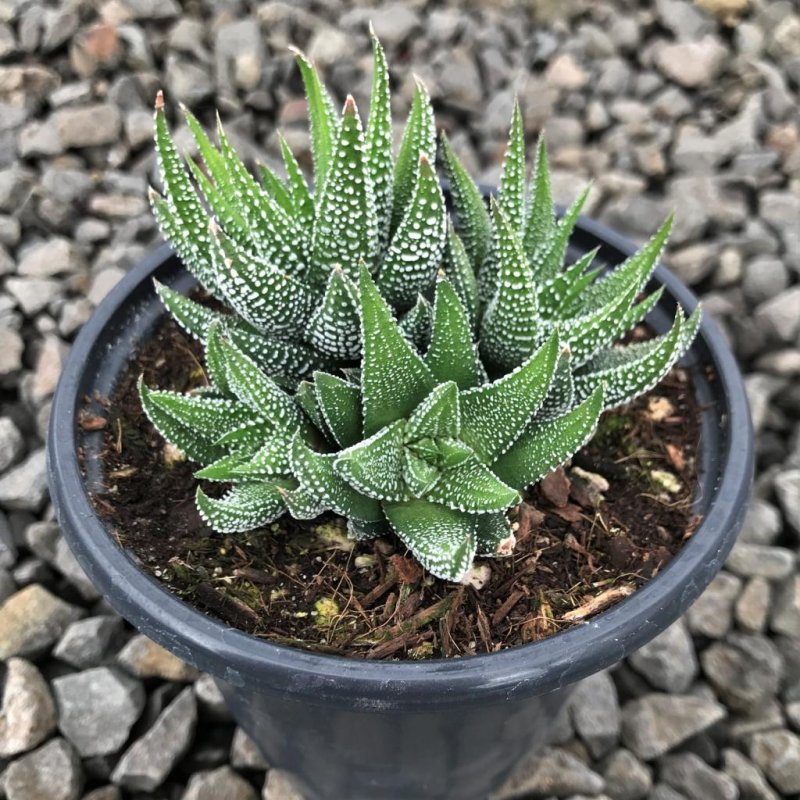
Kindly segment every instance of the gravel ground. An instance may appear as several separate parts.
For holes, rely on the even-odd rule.
[[[236,0],[144,0],[0,0],[0,601],[0,656],[6,665],[0,731],[0,785],[8,800],[247,800],[296,798],[280,771],[270,770],[230,719],[212,683],[129,629],[97,596],[61,539],[47,498],[43,444],[50,400],[69,342],[103,296],[158,238],[144,196],[152,176],[151,103],[161,85],[171,104],[184,100],[210,122],[218,104],[232,137],[248,156],[275,161],[277,126],[296,149],[309,150],[299,80],[286,46],[295,42],[318,60],[337,96],[368,94],[367,20],[371,18],[395,68],[397,112],[406,109],[417,71],[431,88],[439,118],[469,167],[488,184],[496,180],[514,90],[519,94],[530,136],[547,125],[559,200],[571,200],[588,177],[595,180],[589,212],[641,241],[672,208],[679,214],[668,263],[704,295],[707,307],[725,327],[746,373],[758,436],[758,481],[744,532],[724,571],[687,616],[627,662],[588,681],[578,692],[550,750],[524,766],[500,796],[758,800],[800,795],[800,285],[800,14],[797,1],[723,0],[476,2],[463,7],[421,0],[370,8],[341,0],[253,3]]]

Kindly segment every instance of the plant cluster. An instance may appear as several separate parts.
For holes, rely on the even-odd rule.
[[[156,289],[168,309],[185,329],[204,343],[208,385],[186,395],[140,387],[143,409],[164,437],[201,466],[197,478],[231,485],[220,498],[197,489],[197,505],[204,519],[217,531],[237,532],[265,525],[287,512],[297,519],[312,519],[329,509],[347,518],[349,535],[360,539],[393,531],[432,574],[461,581],[477,555],[508,555],[515,542],[506,511],[521,501],[521,492],[571,457],[591,435],[603,410],[626,402],[653,387],[689,346],[699,326],[699,310],[687,319],[679,308],[669,332],[625,347],[616,343],[658,303],[660,291],[641,297],[669,234],[670,219],[637,254],[611,273],[592,266],[596,251],[564,267],[568,244],[587,192],[558,220],[552,198],[544,139],[540,139],[533,176],[528,187],[522,117],[515,105],[499,190],[489,207],[443,135],[441,157],[449,182],[455,221],[451,219],[434,167],[437,143],[429,95],[419,80],[396,160],[393,156],[389,74],[380,42],[372,36],[374,67],[369,117],[365,128],[351,96],[339,115],[313,64],[297,52],[308,103],[313,153],[313,192],[285,141],[281,139],[285,178],[261,164],[258,180],[248,172],[219,125],[216,146],[189,111],[184,111],[202,162],[178,155],[158,96],[155,127],[163,190],[150,192],[155,215],[172,246],[204,288],[229,310],[217,313],[161,284]]]

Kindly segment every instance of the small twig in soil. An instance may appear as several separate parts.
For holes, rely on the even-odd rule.
[[[600,594],[589,599],[580,606],[561,615],[561,619],[565,621],[575,622],[580,621],[602,610],[608,606],[632,594],[635,589],[634,586],[626,584],[606,590]]]
[[[492,625],[497,626],[510,612],[514,607],[524,596],[524,592],[516,589],[495,612],[492,618]]]

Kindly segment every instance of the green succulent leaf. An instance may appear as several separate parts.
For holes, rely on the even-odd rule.
[[[431,339],[433,311],[431,304],[421,293],[417,298],[415,305],[402,315],[399,324],[400,331],[405,339],[420,353],[424,352],[428,349]]]
[[[225,367],[226,383],[241,402],[271,423],[276,429],[285,431],[290,435],[305,425],[300,409],[290,396],[259,368],[255,362],[234,345],[224,340],[219,341]]]
[[[588,197],[591,185],[583,191],[558,222],[545,248],[536,248],[530,261],[533,272],[534,280],[541,283],[556,277],[562,269],[569,241],[584,205]]]
[[[365,138],[367,151],[367,160],[373,185],[381,248],[385,247],[389,239],[393,197],[393,136],[389,74],[384,51],[373,30],[371,36],[373,59],[373,68],[370,107]]]
[[[452,222],[448,221],[448,226],[443,266],[444,271],[467,312],[473,331],[476,327],[479,309],[479,300],[478,285],[475,274],[460,237],[455,233]]]
[[[406,495],[406,489],[403,481],[405,421],[397,420],[370,437],[340,452],[334,462],[334,469],[337,474],[359,492],[370,497],[381,500],[403,500]]]
[[[408,416],[433,388],[436,383],[428,367],[403,337],[388,306],[378,292],[366,269],[362,268],[360,283],[363,351],[362,382],[364,421],[364,436],[370,436],[388,424]]]
[[[166,285],[154,280],[155,289],[164,306],[181,326],[185,330],[195,338],[201,341],[205,341],[209,326],[215,321],[221,319],[221,315],[193,301]]]
[[[472,564],[476,549],[476,516],[421,499],[414,499],[404,502],[384,504],[385,514],[396,534],[413,553],[423,567],[439,578],[451,581],[461,581]]]
[[[164,190],[163,198],[151,190],[150,197],[154,213],[163,231],[185,265],[209,291],[215,292],[216,284],[213,267],[208,255],[208,217],[199,199],[178,153],[168,128],[164,108],[163,95],[159,93],[156,101],[155,124],[155,144]]]
[[[478,553],[485,556],[507,556],[512,554],[515,541],[510,522],[505,512],[495,512],[497,513],[482,514],[478,515],[476,535]]]
[[[338,123],[337,117],[333,103],[327,90],[322,82],[316,69],[304,54],[298,50],[293,50],[303,80],[308,107],[315,181],[318,191],[324,187],[328,166],[332,156]]]
[[[551,420],[564,414],[576,405],[572,362],[569,348],[562,347],[557,363],[550,389],[535,416],[535,424]]]
[[[556,222],[551,186],[546,143],[544,136],[540,136],[537,146],[537,153],[533,175],[531,181],[531,188],[523,236],[523,249],[532,264],[540,261],[544,252],[546,252],[553,236]]]
[[[232,482],[240,479],[235,470],[244,463],[248,457],[247,453],[235,452],[224,456],[199,470],[194,473],[195,478],[204,480],[224,482]]]
[[[595,429],[603,408],[603,385],[598,385],[586,400],[564,415],[547,422],[533,425],[498,459],[491,466],[492,471],[501,479],[522,490],[538,481],[573,455],[588,441]]]
[[[419,405],[409,417],[406,430],[406,437],[408,442],[424,438],[436,439],[440,437],[458,437],[460,430],[460,416],[458,386],[454,381],[447,381],[436,386],[432,391]]]
[[[490,218],[480,191],[456,155],[446,136],[441,136],[444,167],[450,183],[450,190],[454,208],[458,221],[458,229],[465,248],[475,272],[479,270],[489,249],[491,238],[491,225]]]
[[[283,136],[279,134],[279,140],[282,156],[287,177],[287,187],[293,211],[302,227],[309,232],[313,231],[314,215],[314,201],[300,167],[291,149]]]
[[[603,268],[588,269],[600,248],[598,247],[586,253],[571,266],[563,272],[539,286],[538,297],[538,303],[542,316],[560,318],[564,309],[569,307],[594,280]],[[563,316],[570,317],[567,311]]]
[[[356,277],[359,265],[363,261],[371,271],[378,252],[377,222],[372,184],[366,157],[363,132],[359,115],[353,97],[347,97],[327,175],[316,210],[313,244],[313,273],[310,277],[313,283],[324,285],[332,269],[338,266],[352,278]]]
[[[217,440],[225,434],[251,420],[254,413],[244,405],[233,400],[199,397],[149,389],[140,378],[138,387],[143,409],[152,423],[167,440],[182,451],[190,460],[202,463],[211,463],[225,455],[225,449],[216,444]]]
[[[308,341],[322,354],[338,361],[352,361],[357,360],[361,352],[359,304],[358,290],[353,282],[340,267],[335,267],[330,274],[324,296],[310,320],[308,328]]]
[[[443,470],[438,481],[427,493],[428,499],[454,509],[475,513],[484,513],[503,510],[519,502],[521,498],[518,492],[503,482],[484,464],[474,456],[455,466]]]
[[[639,250],[622,264],[615,268],[593,285],[587,288],[575,301],[575,307],[581,312],[596,310],[609,302],[616,296],[632,287],[635,287],[634,296],[642,291],[657,265],[671,231],[674,217],[670,215],[652,238]]]
[[[275,432],[258,450],[239,465],[234,470],[239,480],[266,480],[289,475],[291,471],[289,456],[291,440],[285,431]]]
[[[327,426],[339,446],[345,448],[358,443],[362,437],[362,415],[361,394],[358,387],[333,375],[322,372],[314,372],[314,385],[318,406],[325,420]]]
[[[291,216],[295,215],[295,209],[289,189],[271,167],[263,163],[258,163],[258,171],[261,182],[265,190],[285,213]]]
[[[199,486],[196,495],[196,503],[201,516],[214,530],[224,533],[242,532],[263,526],[277,519],[285,510],[285,505],[277,486],[265,483],[243,483],[236,486],[219,499],[208,497]]]
[[[436,379],[442,381],[453,380],[460,389],[469,389],[481,383],[482,371],[473,341],[471,327],[467,313],[455,291],[446,279],[442,279],[437,284],[430,345],[423,359]]]
[[[542,334],[541,326],[538,317],[537,290],[519,240],[511,224],[498,204],[493,203],[493,211],[496,235],[495,250],[499,264],[499,270],[496,293],[486,309],[481,328],[480,351],[485,361],[499,371],[505,372],[518,366],[532,353]]]
[[[225,396],[235,398],[235,394],[231,390],[227,380],[225,357],[220,341],[220,333],[222,329],[222,323],[216,319],[208,328],[205,352],[205,359],[206,371],[213,386]]]
[[[294,519],[301,520],[309,520],[314,519],[319,516],[326,510],[324,505],[319,502],[313,495],[301,487],[291,488],[287,488],[279,487],[279,491],[289,513]]]
[[[423,497],[433,488],[440,476],[439,468],[410,450],[406,448],[403,453],[404,462],[403,469],[403,479],[408,489],[413,496],[419,498]]]
[[[480,386],[461,393],[460,397],[462,423],[461,438],[471,446],[485,463],[490,463],[507,450],[520,435],[536,412],[547,394],[554,374],[559,348],[558,335],[553,335],[522,366],[493,383]]]
[[[390,230],[394,231],[400,226],[409,203],[414,193],[418,178],[420,155],[426,155],[429,161],[435,160],[436,142],[434,117],[429,95],[425,86],[418,78],[411,108],[394,168],[394,182],[391,226]]]
[[[320,453],[311,449],[298,434],[293,439],[290,456],[292,471],[303,489],[322,505],[341,515],[360,522],[380,522],[383,518],[380,503],[376,500],[361,493],[340,477],[334,469],[334,462],[337,457],[336,453]]]
[[[211,251],[217,271],[219,285],[231,305],[240,316],[260,331],[291,338],[296,336],[314,308],[315,298],[306,285],[268,265],[260,262],[235,245],[221,232],[217,232],[211,239]]]
[[[446,235],[446,213],[443,195],[436,174],[426,155],[421,155],[415,189],[407,210],[391,241],[376,283],[384,298],[394,306],[403,308],[411,306],[419,293],[430,287],[434,280],[441,261]]]
[[[295,342],[287,342],[258,332],[242,321],[229,325],[226,320],[225,335],[228,340],[249,357],[268,375],[293,380],[309,374],[313,369],[325,366],[325,362],[319,356],[306,346]]]
[[[523,121],[519,103],[515,101],[513,110],[508,142],[501,173],[498,197],[498,202],[513,230],[518,236],[522,235],[525,212],[525,149]]]
[[[587,364],[574,376],[576,395],[583,398],[598,384],[605,384],[605,408],[611,408],[626,402],[655,386],[666,374],[684,351],[687,343],[693,340],[701,319],[701,313],[698,308],[687,321],[680,310],[676,314],[671,331],[647,342],[609,349]]]

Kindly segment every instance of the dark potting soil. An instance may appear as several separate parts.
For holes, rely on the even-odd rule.
[[[343,519],[331,513],[310,522],[298,522],[286,515],[265,529],[237,535],[219,535],[208,528],[195,509],[196,467],[167,445],[142,413],[135,382],[141,373],[149,386],[184,391],[203,384],[202,348],[169,319],[135,358],[102,416],[84,414],[79,425],[88,430],[105,430],[104,489],[93,497],[97,509],[118,538],[148,572],[193,606],[253,635],[312,650],[370,659],[445,657],[492,651],[543,638],[580,623],[623,599],[662,570],[699,524],[691,509],[700,432],[699,411],[688,372],[676,367],[656,389],[625,407],[604,414],[594,439],[572,459],[571,466],[556,471],[528,492],[524,502],[511,512],[517,543],[510,558],[478,559],[472,585],[457,585],[427,576],[395,537],[357,543],[347,540]],[[226,487],[203,483],[206,491],[220,493]],[[643,339],[650,334],[643,328],[634,334]]]

